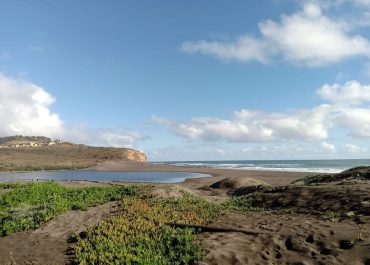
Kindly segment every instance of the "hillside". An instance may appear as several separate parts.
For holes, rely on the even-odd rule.
[[[14,137],[0,138],[0,167],[0,171],[31,170],[73,169],[90,167],[96,165],[97,163],[109,160],[118,161],[146,161],[146,155],[136,150],[125,148],[99,147],[93,147],[84,145],[65,142],[51,141],[50,139],[42,137],[34,138],[30,138],[17,136],[17,140]],[[25,141],[37,143],[45,143],[45,145],[33,145],[13,147],[15,142],[20,143],[18,142],[29,143]]]

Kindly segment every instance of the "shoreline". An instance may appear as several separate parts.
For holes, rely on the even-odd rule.
[[[97,172],[101,171],[112,172],[179,172],[201,174],[205,174],[210,176],[195,178],[187,178],[180,182],[172,183],[157,183],[160,184],[176,184],[191,188],[195,188],[206,185],[210,185],[224,178],[248,178],[263,182],[272,185],[287,185],[298,179],[312,175],[323,174],[321,173],[310,172],[288,171],[278,170],[236,169],[205,167],[179,166],[177,165],[159,164],[148,162],[116,161],[105,161],[91,167],[79,169],[72,169],[70,170],[85,171],[93,171]],[[61,169],[59,170],[24,171],[18,171],[0,172],[0,173],[9,173],[46,172],[44,171],[59,172],[68,171],[68,169]],[[116,181],[123,183],[135,183],[144,184],[153,182],[140,182]],[[90,181],[81,179],[80,181]]]
[[[116,172],[148,172],[152,171],[157,172],[183,172],[205,174],[211,175],[211,177],[185,179],[185,181],[178,183],[187,186],[197,186],[201,183],[207,185],[228,177],[237,178],[242,178],[246,177],[265,182],[271,185],[286,185],[298,179],[311,175],[320,174],[318,173],[284,171],[260,170],[229,169],[211,168],[200,167],[178,166],[171,165],[155,164],[148,162],[137,162],[115,161],[107,161],[92,167],[81,170],[105,171]]]

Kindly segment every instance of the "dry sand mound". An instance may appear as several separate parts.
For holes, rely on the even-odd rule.
[[[285,191],[287,188],[287,186],[283,186],[271,187],[263,185],[253,185],[251,186],[245,186],[233,189],[228,192],[228,195],[233,196],[238,196],[245,195],[257,192],[267,192],[272,193]]]
[[[197,187],[197,190],[200,195],[208,198],[209,196],[213,197],[217,196],[222,198],[223,200],[227,198],[226,194],[227,195],[230,191],[238,189],[242,187],[251,186],[270,186],[266,182],[248,177],[229,177],[225,178],[219,178],[217,181],[203,186]]]
[[[287,208],[295,212],[312,213],[324,213],[333,212],[339,214],[353,211],[356,214],[370,215],[370,185],[344,185],[342,186],[330,186],[308,187],[290,187],[283,192],[271,193],[259,193],[255,198],[255,203],[261,207],[274,208]]]
[[[286,186],[271,188],[262,187],[257,189],[255,185],[254,190],[250,187],[241,188],[232,191],[234,195],[252,194],[254,201],[254,206],[269,209],[288,209],[294,212],[317,214],[325,214],[331,212],[339,215],[348,212],[353,212],[356,214],[370,215],[370,185],[362,184],[355,184],[353,185],[335,185],[313,186]]]
[[[311,216],[305,215],[280,215],[264,213],[249,213],[247,214],[230,214],[221,217],[213,226],[224,227],[234,227],[248,230],[257,229],[266,233],[251,235],[236,232],[204,233],[200,235],[201,241],[206,250],[206,256],[200,264],[204,265],[223,264],[246,264],[250,265],[271,264],[322,265],[327,264],[366,265],[370,264],[370,247],[368,241],[358,241],[360,233],[364,239],[369,237],[368,230],[352,222],[334,222],[322,220],[318,220]]]
[[[337,174],[322,174],[311,176],[302,179],[298,179],[292,183],[296,184],[315,185],[325,183],[344,182],[348,183],[365,182],[370,180],[370,167],[358,167],[350,169]]]
[[[176,198],[180,198],[184,196],[184,194],[191,194],[195,195],[197,194],[193,191],[185,187],[178,185],[169,185],[163,184],[165,185],[155,184],[157,185],[147,186],[148,189],[149,187],[150,192],[154,197],[163,198],[167,198],[171,197]]]
[[[225,178],[218,181],[210,185],[209,187],[215,189],[232,189],[239,188],[245,186],[247,186],[268,185],[268,184],[262,181],[258,180],[248,177],[234,177],[232,178]]]

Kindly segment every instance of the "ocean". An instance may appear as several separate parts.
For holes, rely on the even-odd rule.
[[[155,163],[181,166],[204,167],[212,168],[233,169],[256,170],[288,171],[299,172],[335,173],[338,173],[347,169],[359,166],[370,166],[370,159],[337,159],[335,160],[236,160],[214,161],[173,161],[155,162]]]

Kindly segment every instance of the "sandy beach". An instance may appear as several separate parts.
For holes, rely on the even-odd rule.
[[[200,185],[209,185],[223,178],[230,177],[242,178],[247,177],[262,181],[272,185],[286,185],[300,178],[314,174],[316,173],[298,172],[277,171],[263,170],[249,170],[227,169],[222,169],[199,167],[176,166],[170,165],[137,162],[115,161],[108,161],[103,163],[100,163],[96,166],[87,169],[87,170],[104,171],[140,172],[160,171],[161,172],[189,172],[205,174],[209,174],[213,176],[212,178],[189,179],[185,181],[184,185],[188,185],[190,187],[195,188]]]

